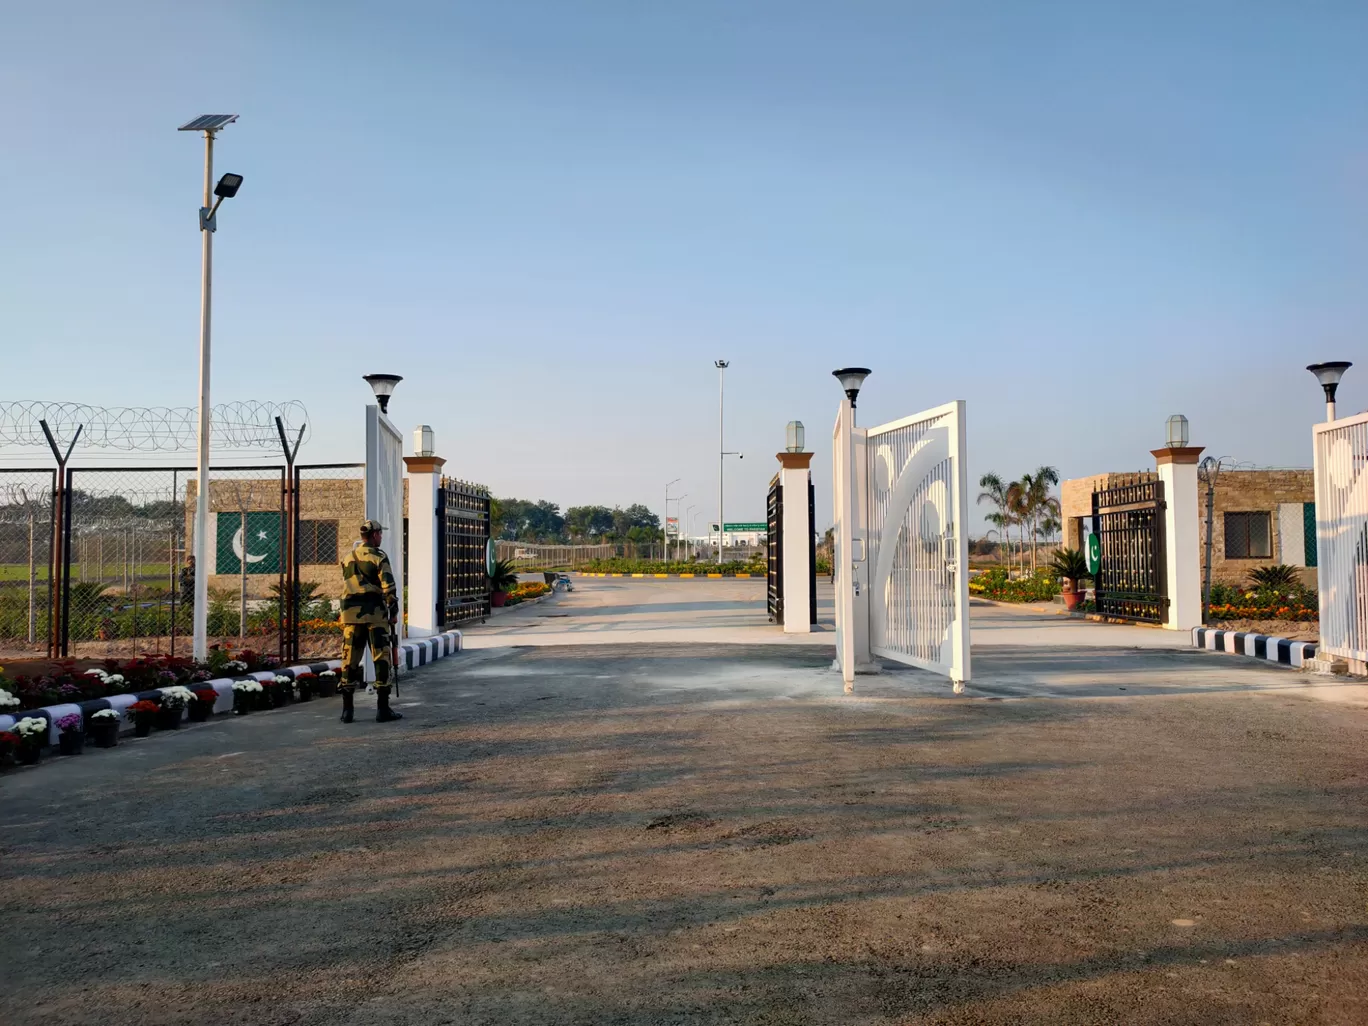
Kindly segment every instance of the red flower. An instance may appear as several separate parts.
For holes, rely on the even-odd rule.
[[[218,700],[218,694],[216,690],[211,688],[206,688],[202,689],[196,689],[194,693],[197,699],[206,704],[212,705]]]
[[[141,700],[134,703],[129,707],[129,711],[133,713],[139,713],[156,712],[160,710],[158,703],[148,700]]]
[[[11,751],[18,747],[20,740],[17,734],[7,731],[5,732],[0,732],[0,752]]]

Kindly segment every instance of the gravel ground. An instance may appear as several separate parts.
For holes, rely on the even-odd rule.
[[[472,651],[415,674],[402,693],[403,723],[338,725],[335,700],[201,726],[0,777],[0,1019],[7,1024],[160,1024],[655,1023],[1368,1024],[1368,713],[1362,703],[1318,701],[1302,675],[1199,652],[1105,650],[1105,677],[1067,651],[1037,651],[1031,672],[1054,683],[1031,694],[1017,650],[974,656],[986,685],[959,699],[940,680],[909,670],[859,680],[857,696],[845,697],[821,647],[591,646]]]

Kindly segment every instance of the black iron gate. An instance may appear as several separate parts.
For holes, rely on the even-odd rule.
[[[490,609],[490,592],[486,561],[490,537],[490,495],[484,487],[444,477],[438,492],[438,521],[442,540],[439,546],[440,567],[437,577],[437,609],[439,621],[448,628],[464,622],[487,619]]]
[[[1095,577],[1096,610],[1099,614],[1146,622],[1163,622],[1167,617],[1168,600],[1166,595],[1164,533],[1163,529],[1165,504],[1162,482],[1156,478],[1138,477],[1134,480],[1092,493],[1092,526],[1100,547],[1099,570]]]
[[[783,490],[780,481],[780,475],[776,474],[769,484],[767,503],[767,609],[769,621],[778,624],[784,623],[782,554],[783,542],[782,526],[783,516]]]

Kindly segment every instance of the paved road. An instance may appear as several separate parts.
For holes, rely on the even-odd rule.
[[[0,1004],[6,1024],[581,1024],[1368,1023],[1368,701],[1356,690],[1210,653],[1117,644],[1161,632],[1099,626],[1087,651],[1042,640],[1089,627],[982,607],[975,685],[961,698],[930,674],[890,669],[844,697],[821,644],[527,644],[557,604],[545,603],[495,618],[484,635],[503,644],[439,663],[409,678],[401,724],[337,724],[335,700],[215,723],[0,777]],[[648,581],[624,605],[670,605],[669,592]],[[527,634],[506,630],[532,613]]]

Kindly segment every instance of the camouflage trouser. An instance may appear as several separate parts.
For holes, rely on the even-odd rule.
[[[391,664],[391,634],[388,626],[383,624],[344,624],[342,628],[343,636],[342,665],[340,686],[345,689],[351,689],[363,683],[361,663],[364,650],[369,645],[376,672],[376,689],[390,688]]]

